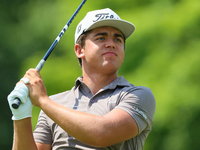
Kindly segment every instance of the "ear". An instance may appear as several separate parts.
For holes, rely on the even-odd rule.
[[[78,58],[83,58],[84,56],[84,50],[80,44],[76,44],[74,48],[75,49],[75,53]]]

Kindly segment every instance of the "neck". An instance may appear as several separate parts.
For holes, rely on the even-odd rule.
[[[83,81],[90,89],[93,93],[94,94],[95,94],[101,89],[109,84],[117,78],[117,72],[107,75],[109,74],[104,75],[106,74],[95,73],[91,74],[93,73],[88,74],[88,73],[83,71]]]

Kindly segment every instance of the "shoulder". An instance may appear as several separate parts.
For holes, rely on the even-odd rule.
[[[145,97],[146,96],[151,96],[149,97],[154,98],[154,96],[152,90],[150,88],[143,86],[136,86],[132,84],[128,81],[122,76],[118,78],[119,79],[115,81],[118,83],[118,87],[121,87],[119,91],[118,91],[119,93],[124,95],[131,94],[136,94],[136,95]]]
[[[138,124],[139,132],[140,133],[146,128],[151,129],[153,122],[154,115],[155,113],[155,109],[156,105],[155,98],[151,89],[147,87],[143,86],[137,86],[131,85],[127,87],[125,87],[123,88],[120,93],[119,98],[119,103],[116,108],[120,108],[124,110],[130,114]]]
[[[151,114],[152,114],[152,116],[154,115],[155,111],[156,103],[154,95],[151,89],[147,87],[141,86],[137,86],[135,92],[132,92],[130,93],[137,97],[137,102],[143,106],[141,108],[145,110]]]
[[[134,86],[133,88],[132,86],[132,91],[130,93],[137,95],[139,97],[141,98],[139,99],[150,99],[155,100],[155,98],[151,89],[147,87],[141,86]]]
[[[121,106],[131,109],[141,110],[151,115],[152,120],[155,112],[156,103],[155,98],[151,89],[147,87],[141,86],[137,86],[131,85],[127,87],[124,87],[121,91],[119,95],[119,103],[118,107],[123,107]]]
[[[150,105],[152,109],[153,108],[155,107],[155,98],[153,93],[151,89],[147,87],[143,86],[132,86],[134,85],[130,86],[130,87],[126,89],[126,97],[127,99],[131,98],[133,100],[137,103],[142,104],[144,106],[148,108]]]
[[[135,86],[131,84],[129,86],[125,86],[121,91],[121,94],[125,95],[123,96],[127,95],[125,96],[130,95],[134,95],[140,97],[142,99],[150,98],[155,100],[152,90],[150,88],[143,86]]]

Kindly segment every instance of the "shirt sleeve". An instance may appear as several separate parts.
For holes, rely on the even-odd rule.
[[[41,110],[40,115],[39,113],[38,121],[37,123],[34,131],[33,134],[35,141],[35,142],[48,144],[52,144],[52,137],[51,130],[46,119],[47,117],[45,113]]]
[[[151,130],[153,124],[153,120],[155,111],[155,100],[154,96],[152,92],[149,88],[143,87],[136,87],[138,88],[134,88],[121,92],[121,93],[119,97],[119,103],[115,108],[123,109],[124,110],[131,115],[136,122],[138,126],[139,130],[139,134],[144,130]]]

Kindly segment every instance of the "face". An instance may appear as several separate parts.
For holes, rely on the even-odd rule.
[[[122,33],[117,29],[112,27],[100,27],[93,30],[86,37],[85,44],[84,48],[81,48],[81,55],[77,56],[82,59],[82,67],[85,69],[93,71],[101,71],[101,73],[106,72],[108,73],[115,72],[119,69],[123,62],[124,58],[124,37]]]

